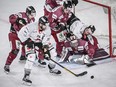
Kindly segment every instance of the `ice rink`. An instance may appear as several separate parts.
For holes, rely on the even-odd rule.
[[[62,74],[57,76],[57,75],[53,75],[49,73],[49,71],[47,67],[43,68],[42,67],[39,67],[36,64],[33,66],[32,73],[30,78],[33,81],[32,87],[116,87],[116,59],[115,58],[110,58],[105,60],[101,60],[101,61],[96,61],[97,65],[93,66],[93,67],[87,67],[85,65],[79,65],[79,64],[63,64],[63,66],[67,67],[69,69],[75,73],[77,73],[77,74],[84,71],[87,71],[88,73],[87,75],[81,77],[76,77],[67,71],[58,66],[57,67],[62,71]],[[21,63],[21,62],[19,62],[19,56],[20,56],[20,52],[16,59],[13,61],[12,65],[10,67],[11,68],[11,73],[8,74],[8,75],[6,73],[4,73],[4,69],[3,69],[5,62],[8,55],[8,54],[10,50],[10,45],[8,40],[8,34],[10,29],[10,23],[8,22],[10,20],[8,19],[9,18],[9,15],[13,14],[13,13],[17,13],[22,11],[25,11],[26,7],[30,5],[33,5],[35,8],[37,12],[36,20],[38,20],[39,17],[43,15],[43,6],[45,2],[44,0],[2,0],[0,1],[0,87],[28,87],[22,84],[22,78],[24,73],[24,65],[25,63]],[[86,9],[86,10],[76,10],[76,11],[79,11],[79,15],[78,12],[76,12],[76,14],[78,17],[81,18],[82,21],[84,21],[85,23],[91,24],[92,23],[92,20],[88,22],[88,20],[90,20],[90,18],[94,18],[94,23],[96,21],[96,24],[95,25],[98,26],[97,28],[99,29],[99,27],[98,24],[100,24],[100,27],[102,27],[102,31],[101,32],[105,31],[105,30],[103,30],[104,29],[104,24],[103,23],[105,23],[106,20],[105,20],[106,18],[104,17],[105,15],[101,15],[99,14],[98,18],[94,18],[92,15],[86,15],[85,17],[84,14],[86,14],[86,12],[90,11],[89,12],[93,12],[93,13],[95,12],[97,13],[101,11],[101,14],[104,11],[102,9],[99,10],[99,8],[96,8],[96,11],[91,9]],[[99,41],[104,48],[107,45],[108,42],[108,40],[100,39]],[[79,3],[78,7],[79,9],[82,9],[81,6],[84,6],[85,4],[83,5],[83,3]],[[98,18],[103,18],[104,20],[101,20],[100,22],[98,22]],[[94,76],[94,79],[89,78],[93,75]],[[89,8],[88,5],[84,7]],[[103,42],[106,42],[104,46]],[[100,22],[103,24],[101,25]],[[107,31],[106,33],[108,33]],[[103,41],[103,42],[100,41]]]

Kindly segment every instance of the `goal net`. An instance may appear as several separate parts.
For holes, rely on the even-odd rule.
[[[108,52],[111,57],[116,57],[116,28],[115,30],[116,26],[116,1],[114,0],[79,0],[79,2],[77,6],[75,8],[75,15],[79,18],[80,18],[81,21],[88,25],[94,25],[96,28],[96,32],[95,30],[94,34],[97,38],[101,48],[103,48]]]

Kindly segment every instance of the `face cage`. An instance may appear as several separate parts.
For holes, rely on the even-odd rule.
[[[91,34],[93,34],[91,30],[91,28],[86,28],[84,31],[84,32],[86,35]]]

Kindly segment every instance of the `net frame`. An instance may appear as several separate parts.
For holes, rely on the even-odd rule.
[[[93,4],[100,6],[101,6],[107,10],[108,18],[108,26],[109,32],[108,30],[109,34],[109,53],[110,57],[114,58],[115,56],[116,58],[116,55],[113,54],[113,48],[114,50],[113,46],[112,42],[113,44],[112,37],[112,24],[111,11],[111,6],[103,4],[99,2],[92,1],[88,0],[83,0],[83,1]]]

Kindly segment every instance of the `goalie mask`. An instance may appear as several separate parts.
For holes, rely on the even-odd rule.
[[[94,32],[96,29],[94,25],[90,25],[88,28],[90,28],[92,33],[94,33]]]
[[[89,25],[91,26],[86,27],[84,31],[84,34],[88,35],[89,34],[93,34],[96,29],[95,29],[94,25]]]

